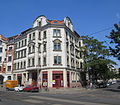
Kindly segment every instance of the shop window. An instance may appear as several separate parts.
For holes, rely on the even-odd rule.
[[[11,76],[8,76],[8,80],[11,80]]]

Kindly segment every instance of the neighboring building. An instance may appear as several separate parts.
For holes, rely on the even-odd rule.
[[[82,41],[79,35],[74,31],[72,22],[71,21],[69,17],[65,17],[64,20],[58,21],[60,20],[49,20],[44,16],[41,16],[37,17],[33,23],[33,27],[23,32],[19,35],[13,38],[13,40],[9,41],[9,45],[8,43],[7,46],[8,50],[11,46],[12,48],[11,53],[6,55],[9,62],[8,61],[6,65],[7,67],[7,71],[12,71],[12,66],[9,65],[13,65],[13,58],[14,60],[13,79],[18,80],[19,84],[35,84],[39,86],[43,86],[43,87],[47,85],[49,88],[56,87],[81,87],[81,75],[84,74],[83,65],[83,55],[80,51],[79,47],[83,45]],[[12,55],[12,58],[9,57]],[[10,42],[14,42],[14,44],[12,43]],[[13,54],[14,51],[14,56]]]
[[[13,68],[12,70],[13,65],[14,49],[13,51],[14,45],[15,44],[10,44],[9,42],[10,40],[9,39],[4,37],[1,35],[0,36],[0,75],[3,76],[3,82],[7,81],[5,80],[9,80],[13,79]]]

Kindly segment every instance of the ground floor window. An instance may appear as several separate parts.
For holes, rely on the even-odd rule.
[[[11,76],[8,76],[8,80],[11,80]]]

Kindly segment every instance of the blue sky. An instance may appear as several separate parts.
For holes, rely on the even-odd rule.
[[[91,34],[95,32],[100,31],[107,28],[112,27],[114,23],[118,23],[120,20],[120,0],[0,0],[0,34],[2,34],[7,37],[14,35],[19,34],[23,31],[33,26],[32,25],[32,24],[35,18],[40,15],[45,15],[47,18],[52,20],[56,19],[61,20],[65,18],[63,17],[69,16],[73,22],[74,28],[80,35],[86,35]],[[111,30],[110,28],[109,30],[98,33],[91,36],[93,36],[101,41],[108,41],[108,39],[104,36],[108,35]],[[120,67],[120,63],[116,60],[119,64],[118,66]]]

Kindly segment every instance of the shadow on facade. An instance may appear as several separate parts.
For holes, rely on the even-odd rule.
[[[0,75],[0,84],[3,84],[4,76]]]

